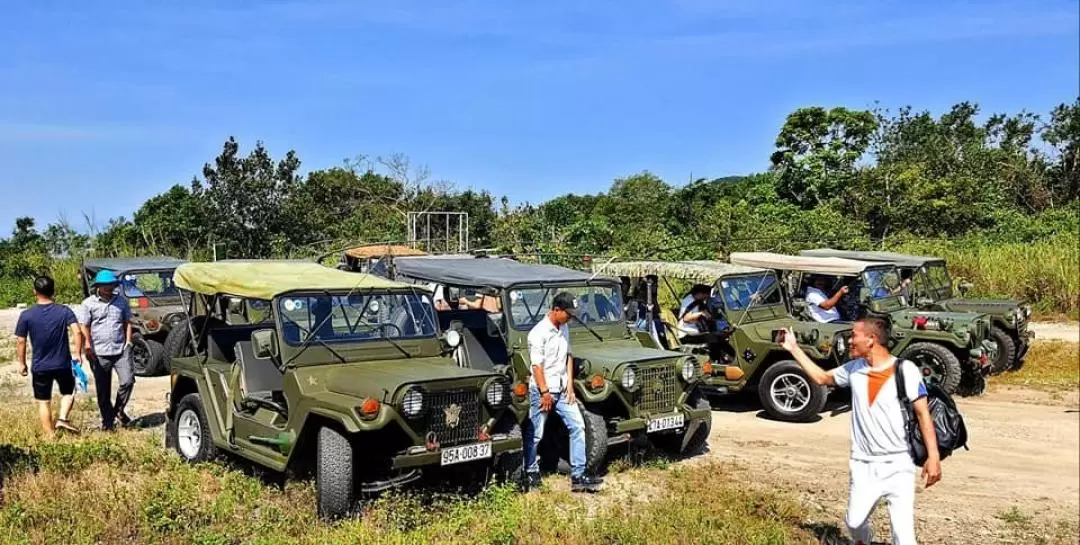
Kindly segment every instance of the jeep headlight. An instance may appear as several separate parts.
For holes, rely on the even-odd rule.
[[[417,417],[423,412],[424,402],[424,395],[418,388],[409,388],[402,397],[402,411],[405,416],[411,418]]]
[[[697,373],[697,362],[692,358],[688,358],[682,361],[681,375],[684,381],[689,382],[693,380]]]
[[[509,401],[509,385],[505,380],[495,379],[487,385],[485,392],[485,397],[488,404],[493,408],[498,409],[504,407]]]
[[[1022,308],[1023,314],[1025,318],[1030,318],[1030,317],[1032,313],[1032,308],[1030,304],[1026,304],[1022,306]]]
[[[620,383],[623,388],[629,390],[634,388],[636,384],[636,369],[632,366],[626,366],[623,370],[620,376]]]

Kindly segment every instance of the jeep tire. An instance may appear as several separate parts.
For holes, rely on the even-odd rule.
[[[355,496],[354,491],[354,461],[352,445],[346,437],[333,428],[320,427],[317,441],[316,480],[317,508],[319,517],[325,519],[335,519],[346,515],[352,507]]]
[[[960,360],[949,348],[935,343],[927,342],[918,342],[910,345],[900,354],[900,358],[912,361],[919,367],[924,379],[936,384],[950,395],[956,393],[961,381],[962,371]]]
[[[788,422],[812,422],[824,408],[828,395],[828,388],[815,384],[797,362],[790,360],[782,360],[771,365],[763,372],[757,388],[760,400],[764,409],[769,416],[777,420]]]
[[[608,446],[608,439],[606,422],[603,417],[589,410],[579,399],[577,403],[585,425],[586,461],[586,474],[598,475],[606,461]],[[557,413],[553,409],[548,418],[548,425],[538,449],[541,471],[558,471],[560,460],[570,463],[568,429],[561,421]],[[559,422],[551,422],[552,418]]]
[[[217,449],[214,443],[205,409],[199,393],[191,393],[183,397],[178,404],[166,431],[168,438],[168,442],[185,461],[192,463],[203,462],[211,460],[217,456]]]
[[[167,373],[165,350],[164,346],[158,341],[146,338],[140,334],[135,334],[132,339],[131,356],[134,375],[139,376],[159,376]]]
[[[702,454],[705,450],[711,431],[712,420],[711,405],[706,397],[699,388],[687,400],[686,405],[697,411],[704,410],[709,411],[708,416],[704,421],[689,421],[684,429],[677,434],[655,435],[652,439],[655,445],[669,454],[679,457],[687,457]],[[693,424],[697,424],[694,428],[693,434],[688,437],[687,433]]]
[[[990,331],[989,340],[996,344],[997,348],[997,356],[991,363],[991,374],[996,375],[1019,366],[1016,361],[1017,350],[1016,343],[1011,335],[1003,329],[997,326],[993,326]]]

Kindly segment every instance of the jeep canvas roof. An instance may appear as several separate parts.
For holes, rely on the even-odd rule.
[[[210,295],[225,294],[254,299],[270,300],[279,295],[295,291],[326,290],[400,289],[404,290],[419,289],[412,285],[395,282],[372,275],[346,272],[307,262],[269,261],[242,261],[199,263],[187,263],[178,267],[174,273],[174,282],[178,287],[193,292]]]
[[[882,261],[905,267],[920,267],[928,263],[945,261],[940,258],[925,256],[919,256],[899,253],[878,251],[851,251],[826,248],[801,251],[799,255],[817,257],[835,257],[866,261]]]
[[[765,252],[735,252],[730,255],[729,260],[732,264],[755,267],[795,271],[816,274],[843,276],[858,276],[868,268],[877,267],[892,267],[892,263],[860,261],[835,257],[823,257],[795,256]]]
[[[711,283],[724,276],[747,274],[762,274],[770,271],[765,269],[736,265],[715,261],[628,261],[599,264],[594,265],[594,271],[611,276],[619,276],[640,277],[651,275]]]
[[[413,279],[456,286],[506,288],[521,284],[542,284],[573,283],[602,280],[607,282],[614,281],[608,278],[597,277],[589,273],[551,265],[528,264],[509,259],[495,258],[431,257],[410,257],[394,259],[394,265],[397,273]]]
[[[124,258],[103,258],[87,259],[83,261],[83,268],[95,272],[99,270],[109,270],[119,273],[144,270],[146,271],[174,269],[187,261],[171,257],[161,256],[150,256],[146,257]]]
[[[428,254],[425,252],[408,246],[400,245],[378,244],[374,245],[368,245],[351,248],[344,251],[347,256],[358,259],[362,259],[379,258],[385,256],[423,256]]]

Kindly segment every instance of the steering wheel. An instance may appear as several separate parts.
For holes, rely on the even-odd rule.
[[[396,324],[389,322],[379,322],[372,327],[372,329],[381,330],[389,327],[395,329],[396,333],[395,337],[400,337],[404,336],[402,328]],[[385,332],[383,336],[387,336]]]

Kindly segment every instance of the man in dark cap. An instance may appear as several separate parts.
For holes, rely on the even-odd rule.
[[[524,441],[527,487],[539,486],[540,480],[537,447],[542,439],[547,417],[553,411],[557,413],[568,429],[570,446],[571,490],[575,492],[594,492],[600,489],[600,481],[594,477],[586,474],[586,452],[585,423],[575,398],[573,386],[573,360],[570,350],[570,337],[567,325],[577,308],[577,302],[571,293],[561,292],[554,297],[551,309],[544,318],[535,325],[528,335],[528,342],[531,362],[530,395],[530,421],[526,426]]]

